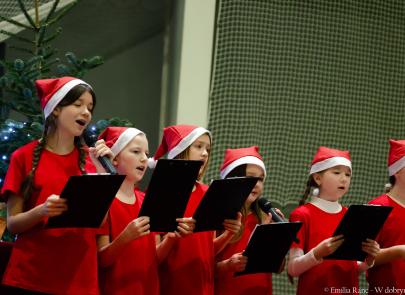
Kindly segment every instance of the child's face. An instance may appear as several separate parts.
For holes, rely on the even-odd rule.
[[[191,145],[189,149],[189,160],[198,160],[203,161],[203,164],[200,170],[200,174],[204,171],[205,167],[206,166],[208,161],[211,148],[211,143],[210,138],[207,134],[203,134],[194,141]]]
[[[326,170],[322,173],[315,173],[314,178],[318,185],[320,190],[319,197],[326,200],[331,201],[336,201],[342,197],[348,190],[350,185],[351,179],[351,171],[349,167],[341,165],[339,165]]]
[[[246,207],[248,208],[257,198],[261,196],[263,192],[264,182],[264,172],[261,167],[258,166],[253,164],[247,164],[246,171],[246,176],[257,177],[259,177],[259,179],[254,187],[252,191],[249,195],[245,203]]]
[[[121,174],[127,175],[127,178],[137,184],[141,181],[143,177],[147,167],[147,160],[149,155],[148,142],[144,134],[139,134],[131,140],[119,154],[114,158],[113,163],[117,168],[117,172]]]
[[[93,104],[93,100],[92,95],[88,92],[84,92],[78,99],[71,104],[63,107],[56,107],[53,113],[55,115],[57,128],[60,131],[66,132],[69,135],[80,136],[84,130],[90,122],[92,117]]]

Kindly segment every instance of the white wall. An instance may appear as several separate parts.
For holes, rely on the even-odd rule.
[[[174,17],[170,28],[171,32],[170,40],[171,44],[168,49],[169,52],[164,67],[169,67],[163,83],[170,84],[164,86],[164,92],[162,95],[162,105],[166,105],[166,109],[162,110],[167,117],[162,119],[161,126],[172,124],[192,124],[202,126],[207,126],[208,122],[208,112],[212,57],[216,0],[182,0],[176,2]]]

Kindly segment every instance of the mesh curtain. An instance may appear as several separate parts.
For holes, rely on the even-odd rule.
[[[263,156],[268,172],[265,187],[265,195],[288,215],[297,204],[304,190],[312,157],[320,145],[350,150],[353,164],[353,176],[350,191],[342,200],[342,204],[364,203],[383,192],[384,185],[387,181],[387,170],[386,163],[389,138],[404,139],[405,135],[405,40],[405,1],[334,1],[316,0],[312,1],[220,0],[217,7],[216,37],[210,98],[210,114],[208,127],[213,133],[212,159],[206,179],[218,178],[225,149],[258,145]],[[295,294],[295,289],[288,282],[285,273],[273,276],[273,294]],[[366,287],[363,276],[361,286]]]

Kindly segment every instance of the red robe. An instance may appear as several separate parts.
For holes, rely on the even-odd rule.
[[[3,284],[34,291],[55,294],[98,294],[96,229],[74,228],[48,229],[44,227],[48,219],[44,218],[42,222],[30,229],[18,235],[7,268],[3,277]],[[44,149],[41,156],[35,175],[34,184],[37,189],[28,201],[28,208],[30,209],[42,203],[52,194],[60,194],[70,175],[81,175],[78,163],[79,151],[75,148],[72,152],[66,155],[58,155]],[[34,141],[18,149],[13,153],[2,190],[2,195],[7,192],[19,194],[22,182],[32,169],[32,157],[34,148],[39,141]]]
[[[215,293],[219,295],[248,295],[252,294],[259,295],[272,295],[272,275],[269,273],[261,273],[245,275],[234,277],[234,273],[228,272],[219,278],[217,278],[215,286]],[[244,230],[241,237],[237,242],[228,244],[224,250],[217,257],[217,261],[221,261],[230,258],[233,254],[241,252],[245,249],[252,232],[259,222],[254,214],[249,214],[244,221]]]
[[[154,234],[150,234],[131,241],[122,251],[114,264],[106,268],[100,268],[100,290],[101,294],[117,294],[159,295],[159,282],[157,265],[156,246]],[[110,241],[112,241],[124,230],[128,223],[137,218],[144,198],[144,193],[135,190],[136,201],[135,204],[126,204],[115,198],[110,208],[107,222],[102,226],[110,236]]]
[[[186,237],[178,239],[169,254],[166,260],[162,262],[159,268],[161,294],[182,295],[212,295],[214,292],[214,245],[213,241],[214,235],[213,231],[206,232],[194,233]],[[196,189],[192,192],[185,214],[186,217],[191,217],[204,195],[208,187],[202,184],[196,183]]]
[[[392,206],[393,208],[376,239],[379,244],[381,249],[397,245],[405,245],[405,232],[404,228],[405,220],[405,207],[392,200],[389,196],[384,194],[369,202],[371,204],[387,206]],[[369,294],[383,294],[382,290],[390,290],[390,288],[405,290],[405,259],[399,259],[377,266],[375,266],[368,270]]]
[[[333,292],[332,288],[346,291],[345,294],[357,294],[359,282],[358,276],[359,276],[357,261],[331,260],[324,260],[323,262],[311,268],[299,276],[297,291],[297,295],[325,294],[325,290],[329,290],[327,294]],[[344,207],[339,213],[329,213],[322,210],[310,203],[308,203],[295,209],[290,216],[290,221],[294,222],[299,221],[304,222],[297,236],[299,240],[299,244],[293,243],[290,248],[297,247],[303,250],[305,254],[324,240],[332,236],[337,226],[348,209]]]

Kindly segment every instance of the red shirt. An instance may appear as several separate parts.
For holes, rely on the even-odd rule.
[[[4,284],[26,289],[53,294],[98,294],[97,263],[96,229],[71,228],[65,229],[48,229],[44,228],[45,220],[29,230],[18,235],[3,280]],[[70,175],[81,175],[78,163],[79,153],[77,149],[66,155],[58,155],[44,149],[41,156],[35,175],[34,183],[38,190],[34,192],[28,202],[29,209],[43,203],[52,194],[60,194]],[[31,170],[32,166],[32,157],[34,148],[38,142],[34,141],[18,149],[13,153],[2,190],[2,195],[6,192],[19,193],[22,182]]]
[[[216,280],[215,289],[215,293],[221,295],[248,295],[252,294],[263,295],[272,295],[272,275],[268,273],[263,273],[251,274],[234,277],[234,273],[228,272]],[[228,244],[224,250],[217,257],[217,261],[221,261],[230,258],[233,254],[242,252],[246,247],[250,237],[255,227],[259,222],[257,218],[254,214],[249,214],[244,221],[244,229],[240,240],[234,243]]]
[[[405,223],[405,208],[390,198],[388,195],[384,194],[369,202],[371,204],[394,207],[376,239],[379,244],[381,249],[397,245],[405,245],[405,231],[403,227]],[[396,288],[405,290],[405,259],[398,259],[387,263],[373,267],[368,271],[369,293],[374,294],[383,293],[378,290],[389,288]]]
[[[333,292],[333,288],[339,289],[345,291],[345,294],[357,294],[358,288],[358,267],[356,261],[334,260],[323,260],[323,262],[311,268],[299,276],[297,291],[297,295],[304,294],[325,294],[325,288],[329,288],[328,294]],[[309,203],[295,209],[290,216],[290,221],[294,222],[299,221],[304,222],[297,236],[299,240],[299,244],[293,243],[291,248],[296,247],[303,249],[304,253],[308,252],[322,241],[332,236],[337,226],[348,209],[344,207],[339,213],[328,213]]]
[[[129,294],[146,295],[159,295],[159,282],[157,266],[156,245],[154,234],[150,234],[131,241],[121,252],[119,258],[110,266],[100,270],[100,292],[103,294],[120,294],[125,295]],[[112,242],[126,227],[128,223],[137,218],[144,198],[144,193],[135,190],[136,201],[135,204],[127,204],[115,198],[109,210],[108,221],[104,224],[103,229],[105,226]]]
[[[214,292],[214,243],[213,245],[214,232],[210,231],[197,233],[178,239],[169,254],[166,260],[160,264],[159,270],[160,280],[160,286],[161,294],[186,295],[212,295]],[[186,217],[191,217],[204,195],[208,187],[202,184],[196,183],[196,189],[192,192],[185,214]]]

